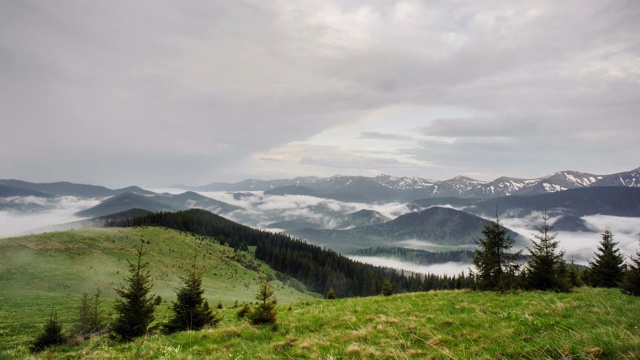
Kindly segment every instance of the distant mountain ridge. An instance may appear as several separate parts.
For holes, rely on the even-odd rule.
[[[469,213],[449,208],[437,207],[432,207],[422,211],[402,215],[393,220],[378,224],[358,227],[346,230],[324,230],[304,229],[287,231],[289,234],[342,253],[378,246],[401,246],[405,241],[413,242],[414,245],[451,247],[466,246],[473,247],[484,226],[488,225],[490,221]],[[516,233],[509,230],[509,235],[516,239],[521,237]]]
[[[221,214],[226,214],[243,208],[233,205],[205,197],[194,192],[189,191],[178,195],[166,194],[140,195],[142,194],[131,192],[127,192],[114,196],[103,201],[99,204],[90,208],[76,213],[77,216],[90,218],[106,216],[112,214],[118,213],[132,209],[139,209],[152,212],[184,210],[194,208],[206,209]]]
[[[359,197],[364,201],[413,201],[425,198],[453,197],[486,198],[514,195],[532,195],[550,193],[584,187],[611,186],[640,187],[640,168],[629,171],[607,175],[597,175],[575,171],[560,171],[537,179],[525,179],[509,177],[500,177],[492,181],[482,181],[462,176],[442,181],[431,180],[414,177],[397,177],[386,175],[381,175],[374,177],[336,175],[328,178],[310,177],[298,177],[291,179],[265,180],[246,180],[236,183],[215,182],[201,187],[177,186],[184,189],[202,191],[265,191],[272,195],[302,194],[335,199],[337,195]]]
[[[144,195],[151,195],[155,193],[141,188],[137,186],[132,186],[114,190],[101,186],[63,182],[41,183],[33,183],[21,180],[7,179],[0,179],[0,185],[11,188],[15,190],[19,189],[24,192],[29,191],[41,194],[36,196],[42,197],[65,196],[74,196],[88,198],[96,198],[113,196],[129,192]],[[4,197],[1,192],[0,197]]]

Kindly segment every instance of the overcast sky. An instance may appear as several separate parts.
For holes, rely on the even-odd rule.
[[[532,178],[567,169],[607,175],[640,167],[640,1],[513,1],[215,1],[84,1],[0,0],[0,178],[16,178],[35,182],[70,181],[118,187],[135,184],[144,186],[201,185],[216,181],[238,181],[247,178],[271,179],[307,175],[406,175],[443,180],[460,174],[488,181],[502,175]]]

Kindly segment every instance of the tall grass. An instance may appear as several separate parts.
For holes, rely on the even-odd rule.
[[[177,359],[332,359],[355,358],[400,359],[640,359],[640,299],[621,295],[616,289],[593,289],[583,288],[569,294],[535,292],[503,294],[460,291],[446,291],[377,297],[310,301],[278,306],[278,321],[275,325],[253,326],[236,318],[234,309],[223,309],[221,322],[217,328],[175,334],[170,336],[152,335],[127,344],[112,343],[107,337],[94,338],[80,345],[59,347],[37,355],[36,358]],[[15,350],[10,356],[29,356],[24,350]]]

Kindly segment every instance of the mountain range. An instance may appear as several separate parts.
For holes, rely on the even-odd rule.
[[[235,184],[213,183],[198,191],[218,191],[216,200],[189,190],[179,194],[157,193],[134,186],[114,190],[99,186],[64,182],[37,184],[18,180],[0,180],[0,211],[36,214],[55,209],[62,203],[80,198],[87,199],[82,207],[73,210],[77,218],[98,218],[133,210],[150,212],[183,210],[197,208],[208,210],[249,226],[283,232],[340,252],[344,252],[376,246],[413,246],[472,247],[483,226],[498,213],[503,218],[522,218],[546,211],[553,217],[555,229],[559,231],[582,232],[599,231],[585,221],[584,216],[597,215],[640,217],[640,169],[609,175],[594,175],[570,171],[559,172],[539,179],[519,179],[502,177],[491,182],[484,182],[464,177],[441,181],[433,181],[417,178],[384,176],[370,177],[336,176],[328,178],[306,177],[268,181],[248,180]],[[62,228],[81,227],[105,223],[103,218],[95,222],[71,223]],[[45,226],[34,222],[33,229]]]
[[[383,175],[373,177],[336,175],[328,178],[312,177],[298,177],[291,179],[267,180],[246,180],[235,183],[216,182],[200,187],[193,187],[175,184],[176,188],[198,191],[228,191],[232,192],[249,191],[265,191],[275,195],[306,195],[340,200],[369,202],[390,201],[413,201],[426,198],[459,197],[464,198],[492,198],[513,195],[535,195],[556,192],[576,188],[608,186],[640,187],[640,167],[630,171],[606,175],[597,175],[575,171],[562,171],[535,179],[525,179],[509,177],[500,177],[492,181],[482,181],[462,176],[455,177],[449,180],[439,181],[413,177],[398,177]]]

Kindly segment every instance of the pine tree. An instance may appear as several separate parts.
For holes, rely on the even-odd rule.
[[[625,265],[623,256],[620,251],[616,246],[618,243],[613,241],[613,234],[607,229],[602,235],[602,239],[598,248],[599,253],[595,254],[596,258],[589,262],[590,269],[589,276],[590,285],[594,287],[602,287],[611,288],[619,286],[624,274]]]
[[[122,285],[115,289],[116,293],[123,299],[116,299],[115,309],[117,317],[113,326],[113,332],[120,340],[127,341],[146,334],[149,326],[154,319],[155,299],[155,295],[149,293],[152,287],[152,284],[148,268],[149,262],[143,262],[142,259],[145,254],[143,250],[143,243],[135,248],[137,260],[134,264],[128,261],[129,267],[129,275],[126,279],[127,286]]]
[[[38,352],[43,350],[51,346],[56,345],[64,344],[68,338],[66,334],[64,333],[62,324],[58,321],[57,314],[53,309],[49,319],[45,325],[42,331],[37,337],[32,344],[30,350],[33,352]]]
[[[182,277],[183,285],[177,289],[177,301],[172,303],[173,317],[163,326],[166,332],[170,333],[178,331],[193,330],[198,330],[208,325],[214,326],[218,321],[208,303],[203,297],[204,291],[202,288],[202,271],[197,268],[197,261],[198,253],[196,247],[194,251],[193,262],[191,268],[188,272],[186,277]]]
[[[526,284],[528,288],[542,290],[569,291],[570,286],[566,278],[567,268],[566,263],[563,258],[564,254],[564,250],[558,250],[559,242],[556,238],[557,233],[551,234],[553,227],[548,223],[549,217],[545,210],[542,216],[543,223],[539,230],[540,234],[536,234],[532,240],[532,248],[528,248],[529,252],[529,260],[527,266]]]
[[[257,306],[250,311],[247,316],[253,325],[269,323],[276,323],[276,315],[275,306],[277,302],[275,298],[271,299],[274,295],[274,292],[269,283],[267,277],[263,277],[263,279],[259,289],[256,295],[256,299],[260,301]]]
[[[100,306],[101,302],[100,297],[101,293],[99,289],[97,289],[95,295],[92,297],[85,293],[82,298],[80,307],[78,311],[78,317],[75,326],[73,330],[74,334],[81,336],[86,336],[97,333],[102,332],[106,326],[104,318],[101,312]]]
[[[574,287],[584,286],[582,279],[580,278],[582,277],[581,272],[578,268],[579,267],[575,264],[573,258],[569,264],[568,263],[567,278],[568,283],[569,281],[569,286],[573,288]]]
[[[394,291],[393,290],[393,285],[390,280],[389,278],[386,278],[383,283],[381,294],[384,296],[388,296],[393,295]]]
[[[621,291],[625,294],[629,295],[640,296],[640,247],[636,252],[635,256],[631,256],[629,265],[626,270],[621,284],[620,285]]]
[[[474,253],[473,262],[477,270],[475,277],[478,290],[498,290],[502,291],[515,286],[515,276],[519,267],[515,262],[521,252],[511,253],[508,251],[513,247],[514,241],[511,237],[507,235],[507,229],[500,225],[499,221],[499,217],[496,213],[496,220],[484,227],[482,231],[483,238],[481,238],[475,243],[478,245]]]

